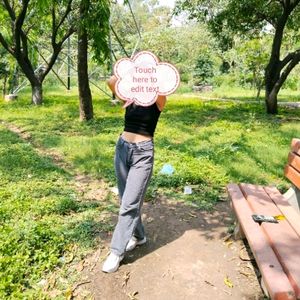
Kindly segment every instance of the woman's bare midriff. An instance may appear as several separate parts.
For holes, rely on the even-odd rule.
[[[151,140],[152,138],[151,136],[139,134],[125,131],[122,134],[122,138],[128,142],[132,143],[136,143],[144,141]]]

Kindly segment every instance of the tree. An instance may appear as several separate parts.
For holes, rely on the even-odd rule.
[[[108,45],[109,23],[109,18],[110,4],[108,0],[80,0],[79,11],[79,21],[77,33],[78,35],[78,84],[80,108],[80,120],[89,120],[93,118],[93,108],[91,91],[89,86],[88,65],[88,45],[90,39],[92,46],[95,60],[103,64],[104,60],[107,58],[109,51]]]
[[[210,53],[203,53],[198,57],[197,62],[194,71],[195,85],[201,85],[210,83],[211,79],[214,75],[213,68],[213,62],[209,54]]]
[[[6,53],[3,48],[0,48],[0,80],[3,80],[3,84],[2,91],[3,97],[5,96],[7,89],[7,83],[10,72],[9,67],[8,61]]]
[[[78,58],[77,62],[78,66],[77,71],[78,69],[78,88],[79,92],[80,112],[80,120],[89,120],[93,118],[93,108],[91,90],[90,90],[88,74],[88,35],[86,27],[80,24],[77,31],[78,37]],[[90,4],[88,0],[80,0],[80,7],[79,16],[80,20],[84,20],[87,15]]]
[[[300,18],[300,0],[224,0],[220,1],[194,0],[177,0],[177,12],[182,11],[189,11],[191,17],[207,21],[213,33],[223,41],[223,45],[230,46],[231,36],[236,33],[249,34],[252,36],[256,36],[264,30],[266,31],[271,25],[272,29],[268,31],[273,34],[273,39],[268,62],[265,71],[265,97],[267,113],[276,114],[278,110],[277,105],[277,97],[280,89],[292,70],[300,62],[300,48],[290,49],[284,52],[283,45],[283,40],[285,29],[298,30]]]
[[[53,66],[60,52],[65,41],[76,29],[68,23],[68,17],[72,10],[72,0],[44,0],[46,1],[30,0],[14,1],[3,0],[0,4],[0,42],[5,49],[15,58],[23,72],[31,84],[32,90],[32,104],[41,104],[43,99],[42,84],[45,78]],[[45,58],[45,66],[35,71],[35,66],[31,59],[30,52],[33,46],[30,44],[31,40],[36,42],[40,39],[46,39],[49,41],[49,48],[52,52],[48,61]]]
[[[257,89],[257,93],[256,100],[258,100],[260,96],[261,89],[263,88],[264,82],[264,71],[266,67],[268,60],[269,42],[266,38],[254,39],[248,40],[244,42],[240,41],[240,43],[237,47],[238,55],[242,58],[241,61],[243,73],[249,74],[249,78],[252,82],[252,86]]]

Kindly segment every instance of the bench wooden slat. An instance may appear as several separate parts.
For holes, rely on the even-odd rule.
[[[264,189],[279,209],[280,210],[282,215],[284,215],[286,219],[293,228],[299,237],[300,239],[300,221],[299,223],[300,218],[299,214],[296,211],[283,196],[275,187],[264,187]]]
[[[232,204],[235,211],[236,215],[245,234],[254,256],[262,274],[264,282],[270,294],[271,299],[291,300],[296,299],[294,291],[275,254],[269,244],[267,238],[262,231],[259,225],[253,221],[252,216],[253,213],[246,199],[237,184],[229,184],[227,187],[228,193],[232,200]]]
[[[300,156],[299,156],[293,152],[290,152],[288,156],[288,164],[298,171],[298,172],[300,172]],[[299,173],[299,177],[300,177],[300,173]]]
[[[292,138],[291,146],[291,150],[296,153],[300,155],[300,139],[294,138],[293,140]]]
[[[282,220],[278,223],[262,223],[261,227],[265,232],[269,239],[270,244],[279,260],[293,287],[297,297],[300,297],[300,241],[297,234],[286,220]],[[241,184],[240,186],[245,196],[253,211],[258,214],[269,215],[279,215],[280,211],[276,206],[268,195],[261,186],[257,186],[249,184]]]
[[[292,167],[288,165],[285,168],[284,172],[286,177],[299,189],[300,189],[300,176],[298,171]]]

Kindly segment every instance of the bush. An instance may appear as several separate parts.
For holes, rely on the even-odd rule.
[[[234,73],[230,73],[226,74],[218,75],[213,78],[213,82],[215,86],[219,87],[223,86],[230,87],[234,87],[239,85],[239,76],[238,76]]]

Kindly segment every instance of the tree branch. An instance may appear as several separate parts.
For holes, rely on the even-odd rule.
[[[8,12],[11,19],[11,20],[15,21],[16,20],[16,16],[14,11],[13,8],[12,8],[7,0],[3,0],[4,4],[5,7]]]
[[[28,57],[28,46],[27,35],[23,32],[22,28],[20,32],[20,33],[22,44],[23,53],[25,57]]]
[[[300,0],[293,0],[295,1],[291,0],[293,1],[288,0],[284,0],[287,2],[287,10],[288,8],[289,12],[292,12],[300,2]]]
[[[19,15],[16,20],[16,28],[19,28],[20,29],[23,25],[27,11],[28,5],[30,0],[24,0],[22,1],[23,5],[22,9]]]
[[[25,18],[29,2],[29,0],[24,0],[22,1],[23,5],[22,9],[18,17],[16,18],[15,23],[15,34],[14,32],[16,47],[16,54],[19,55],[21,54],[21,50],[22,28]]]
[[[13,49],[10,48],[7,42],[1,33],[0,34],[0,42],[2,45],[8,52],[14,56],[15,54],[13,50]]]
[[[56,23],[55,8],[53,3],[52,10],[52,34],[51,38],[52,46],[54,49],[56,45]]]
[[[300,49],[298,49],[298,50],[294,52],[294,56],[292,60],[290,60],[290,62],[285,69],[281,74],[279,79],[276,83],[274,87],[274,89],[279,90],[287,78],[290,73],[293,69],[300,61]]]
[[[286,65],[287,64],[293,59],[297,51],[300,51],[298,50],[294,52],[289,53],[280,63],[280,69],[282,70]]]
[[[268,16],[260,11],[258,11],[256,12],[257,16],[258,16],[263,20],[265,20],[269,23],[275,28],[276,28],[276,20],[274,20],[269,16]]]
[[[50,71],[54,64],[61,50],[63,43],[76,31],[72,26],[67,33],[63,36],[60,42],[56,43],[55,49],[54,47],[53,49],[53,53],[50,59],[49,63],[47,63],[47,66],[45,70],[41,76],[41,80],[43,80]]]
[[[299,4],[300,0],[294,0],[293,2],[292,0],[292,5],[295,6],[297,6]]]
[[[67,6],[66,10],[60,21],[55,29],[54,34],[55,39],[56,39],[57,33],[61,26],[64,22],[68,15],[71,11],[71,7],[72,3],[73,0],[69,0]]]

